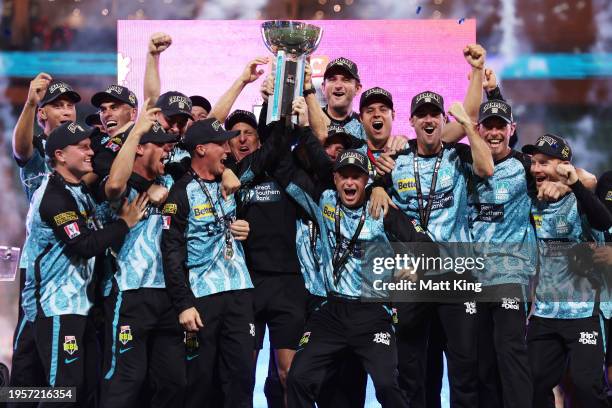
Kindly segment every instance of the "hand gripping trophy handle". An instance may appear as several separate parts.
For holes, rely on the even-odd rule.
[[[316,26],[300,22],[276,20],[264,22],[261,27],[262,37],[267,48],[276,55],[274,94],[268,99],[268,106],[266,124],[285,118],[291,117],[293,100],[302,95],[304,80],[304,70],[306,59],[319,45],[322,34],[322,29]],[[292,119],[296,124],[296,118]]]

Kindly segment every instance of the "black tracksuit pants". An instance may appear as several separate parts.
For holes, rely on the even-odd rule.
[[[187,384],[185,358],[184,332],[178,322],[178,318],[165,289],[157,288],[143,288],[121,292],[115,286],[111,294],[105,301],[106,331],[103,376],[101,390],[101,407],[131,407],[140,404],[143,390],[150,392],[150,407],[169,407],[182,406]]]
[[[290,370],[288,380],[288,408],[313,407],[328,373],[339,355],[348,349],[358,357],[366,371],[371,376],[376,392],[376,397],[383,407],[408,407],[407,401],[398,384],[397,357],[395,338],[390,308],[380,303],[365,303],[330,297],[310,318]]]
[[[543,318],[534,316],[530,319],[527,336],[529,355],[533,379],[534,391],[533,408],[546,408],[554,406],[553,401],[552,389],[560,383],[567,367],[574,388],[574,396],[584,407],[595,408],[609,406],[604,389],[605,335],[605,322],[598,316],[579,319],[559,319]]]

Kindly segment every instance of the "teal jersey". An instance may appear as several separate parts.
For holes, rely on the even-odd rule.
[[[227,235],[226,230],[229,224],[235,220],[236,204],[233,195],[224,200],[221,194],[221,183],[217,181],[203,181],[202,187],[189,172],[173,185],[163,210],[162,223],[162,253],[166,286],[174,303],[177,307],[193,297],[197,298],[227,291],[245,289],[253,287],[245,261],[244,253],[241,243],[235,240],[231,234]],[[191,294],[185,293],[186,288],[191,288]],[[202,189],[208,191],[210,200]],[[226,252],[231,247],[231,253]]]
[[[539,256],[539,272],[534,315],[545,318],[574,319],[590,317],[599,313],[596,301],[597,292],[589,279],[576,273],[570,266],[568,256],[574,244],[579,244],[600,236],[591,234],[586,221],[579,211],[578,202],[575,194],[569,193],[556,202],[534,201],[531,212],[536,228]],[[603,305],[602,310],[608,315],[609,305]]]
[[[507,157],[495,163],[493,176],[487,179],[474,177],[473,189],[469,192],[469,216],[471,239],[474,243],[483,243],[483,245],[474,245],[476,254],[484,258],[485,269],[476,276],[485,286],[512,283],[527,285],[531,277],[535,275],[537,253],[534,230],[530,217],[532,197],[536,195],[535,182],[529,171],[530,167],[530,157],[513,150]]]
[[[301,219],[299,217],[296,222],[296,248],[301,272],[304,279],[306,289],[313,295],[322,297],[326,296],[325,281],[321,266],[322,256],[321,239],[318,226],[316,222],[305,218]]]
[[[117,270],[114,276],[118,286],[119,290],[123,291],[142,288],[165,288],[160,245],[163,225],[161,209],[153,206],[149,206],[142,220],[137,223],[126,236],[124,243],[117,253]],[[130,203],[137,197],[139,190],[135,184],[128,183],[125,195]],[[173,182],[169,175],[158,178],[157,183],[169,189]]]
[[[28,255],[25,285],[22,298],[22,306],[28,319],[33,321],[39,309],[48,317],[68,314],[87,315],[92,303],[87,291],[93,276],[94,256],[100,254],[113,243],[121,242],[128,229],[126,224],[121,220],[115,222],[103,229],[96,220],[96,209],[93,199],[84,184],[72,184],[65,182],[62,177],[54,173],[47,178],[36,192],[32,201],[27,219],[29,232],[25,245]]]

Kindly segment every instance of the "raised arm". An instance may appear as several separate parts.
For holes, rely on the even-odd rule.
[[[144,96],[145,100],[148,100],[151,107],[155,104],[161,92],[161,83],[159,71],[159,62],[160,54],[168,48],[172,43],[172,39],[169,35],[162,32],[157,32],[152,35],[148,44],[148,50],[146,60],[144,79]],[[144,109],[149,108],[145,104]]]
[[[320,143],[324,143],[327,137],[328,133],[327,129],[330,122],[329,120],[323,111],[316,96],[312,82],[312,70],[310,64],[308,63],[305,69],[304,90],[307,94],[304,96],[308,109],[308,113],[310,126],[314,135]]]
[[[470,80],[463,104],[464,109],[472,123],[477,123],[478,113],[479,108],[482,101],[482,94],[483,74],[486,52],[483,47],[477,44],[467,45],[463,51],[465,59],[471,67]],[[449,143],[456,142],[463,138],[466,134],[465,130],[461,124],[450,122],[443,128],[442,135],[442,141]]]
[[[121,196],[127,187],[127,183],[132,173],[138,145],[142,136],[149,131],[155,122],[155,114],[161,109],[153,107],[147,110],[148,99],[144,105],[136,123],[132,129],[112,163],[109,175],[104,186],[104,191],[107,199],[112,200]]]
[[[482,178],[487,178],[493,175],[494,169],[493,159],[489,148],[484,141],[478,134],[473,123],[466,113],[461,103],[455,102],[451,107],[449,112],[462,126],[468,137],[470,144],[472,159],[473,170],[476,175]]]
[[[219,99],[212,109],[208,116],[209,118],[213,117],[223,123],[229,114],[232,107],[238,97],[246,85],[255,81],[264,73],[264,69],[258,69],[259,65],[264,65],[268,63],[268,57],[258,57],[249,62],[243,71],[230,87]]]
[[[14,130],[12,140],[13,150],[13,154],[16,160],[20,163],[26,163],[32,157],[33,151],[33,128],[36,116],[37,108],[38,103],[43,97],[49,84],[52,79],[50,75],[41,71],[30,83],[27,100],[19,117]]]

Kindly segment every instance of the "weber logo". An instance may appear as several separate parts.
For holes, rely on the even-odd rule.
[[[580,335],[578,342],[585,345],[597,345],[598,332],[597,331],[594,331],[590,332],[581,332]]]

